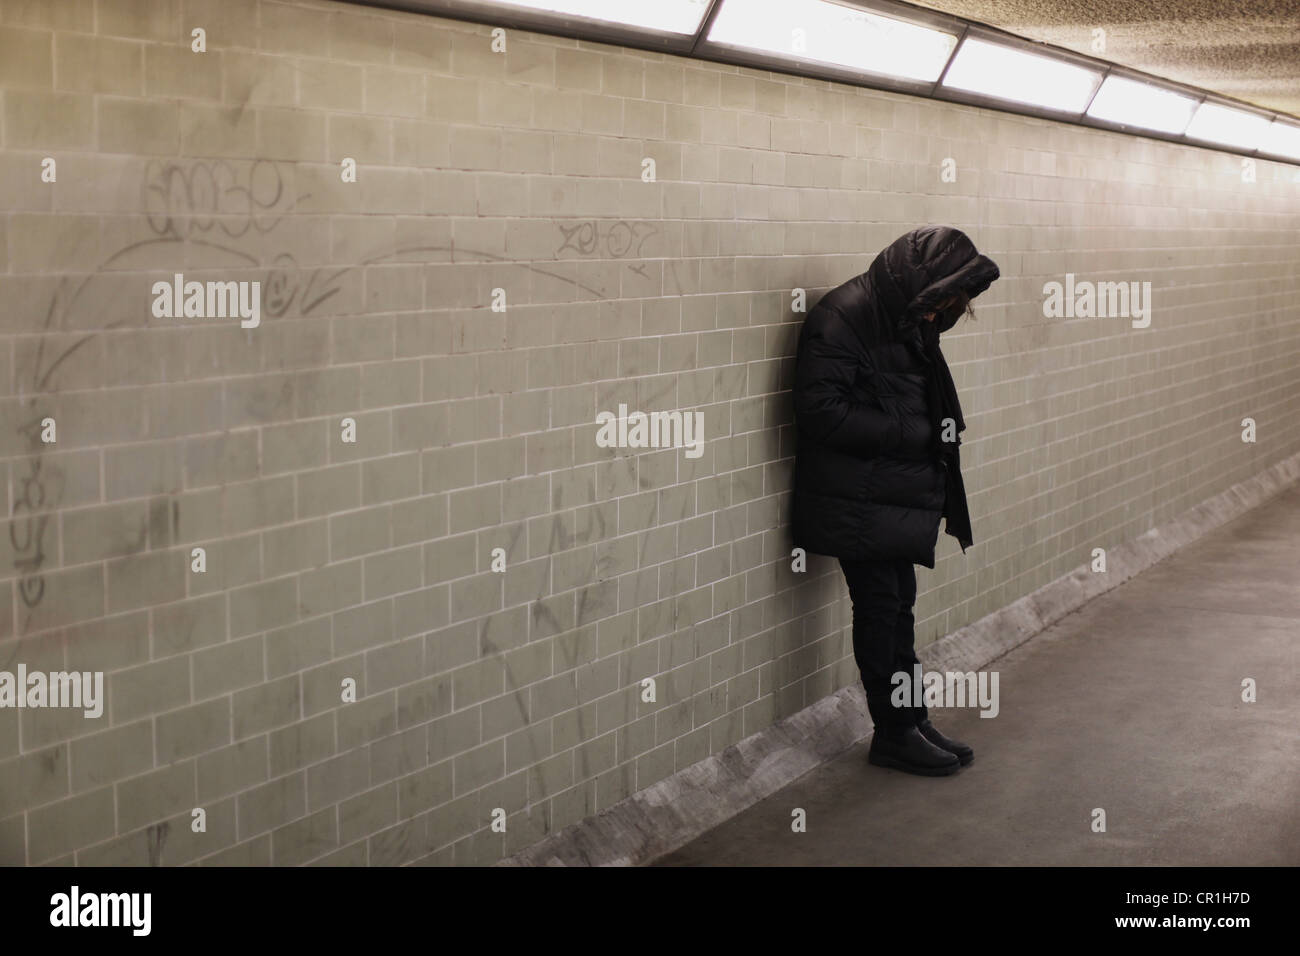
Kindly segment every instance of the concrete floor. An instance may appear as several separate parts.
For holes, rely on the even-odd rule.
[[[1209,534],[1067,617],[984,669],[999,671],[1000,714],[982,719],[973,708],[933,712],[938,728],[975,748],[975,763],[947,778],[923,778],[868,765],[866,740],[654,865],[1297,865],[1300,856],[1300,485]],[[1258,703],[1241,702],[1241,681],[1248,676],[1258,683]],[[1091,832],[1092,809],[1105,808],[1107,833]],[[807,832],[791,832],[792,809],[807,811]]]

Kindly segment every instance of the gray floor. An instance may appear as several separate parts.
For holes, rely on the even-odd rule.
[[[1300,492],[1295,487],[1208,535],[1081,609],[984,669],[999,671],[1000,714],[989,720],[970,708],[934,712],[937,727],[975,748],[975,763],[948,778],[922,778],[866,764],[866,741],[667,857],[656,865],[1300,865]],[[1241,702],[1241,681],[1249,676],[1258,683],[1258,703]],[[796,807],[807,811],[807,832],[792,833],[790,815]],[[1091,832],[1092,809],[1105,808],[1107,833]]]

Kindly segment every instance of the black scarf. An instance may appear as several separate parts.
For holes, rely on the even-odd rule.
[[[937,460],[946,463],[946,498],[943,515],[947,519],[946,532],[956,537],[964,550],[973,543],[968,506],[961,472],[959,451],[960,433],[966,428],[953,378],[939,345],[940,331],[937,318],[933,321],[921,320],[918,325],[920,351],[931,367],[926,377],[932,430],[932,450]],[[943,441],[946,420],[956,423],[953,441]]]

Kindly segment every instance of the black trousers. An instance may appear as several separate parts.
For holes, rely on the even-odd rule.
[[[914,565],[909,561],[860,561],[840,559],[853,604],[852,630],[854,654],[862,679],[870,713],[877,731],[894,734],[925,719],[928,715],[925,706],[895,708],[889,699],[895,688],[890,677],[901,670],[909,675],[907,699],[910,705],[913,668],[918,662],[914,647],[914,608],[917,586]]]

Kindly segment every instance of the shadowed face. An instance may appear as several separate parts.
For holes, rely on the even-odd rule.
[[[934,322],[940,315],[949,320],[943,324],[947,327],[951,327],[960,316],[968,308],[970,301],[969,297],[964,293],[959,292],[948,297],[936,304],[935,310],[921,315],[925,321]]]

